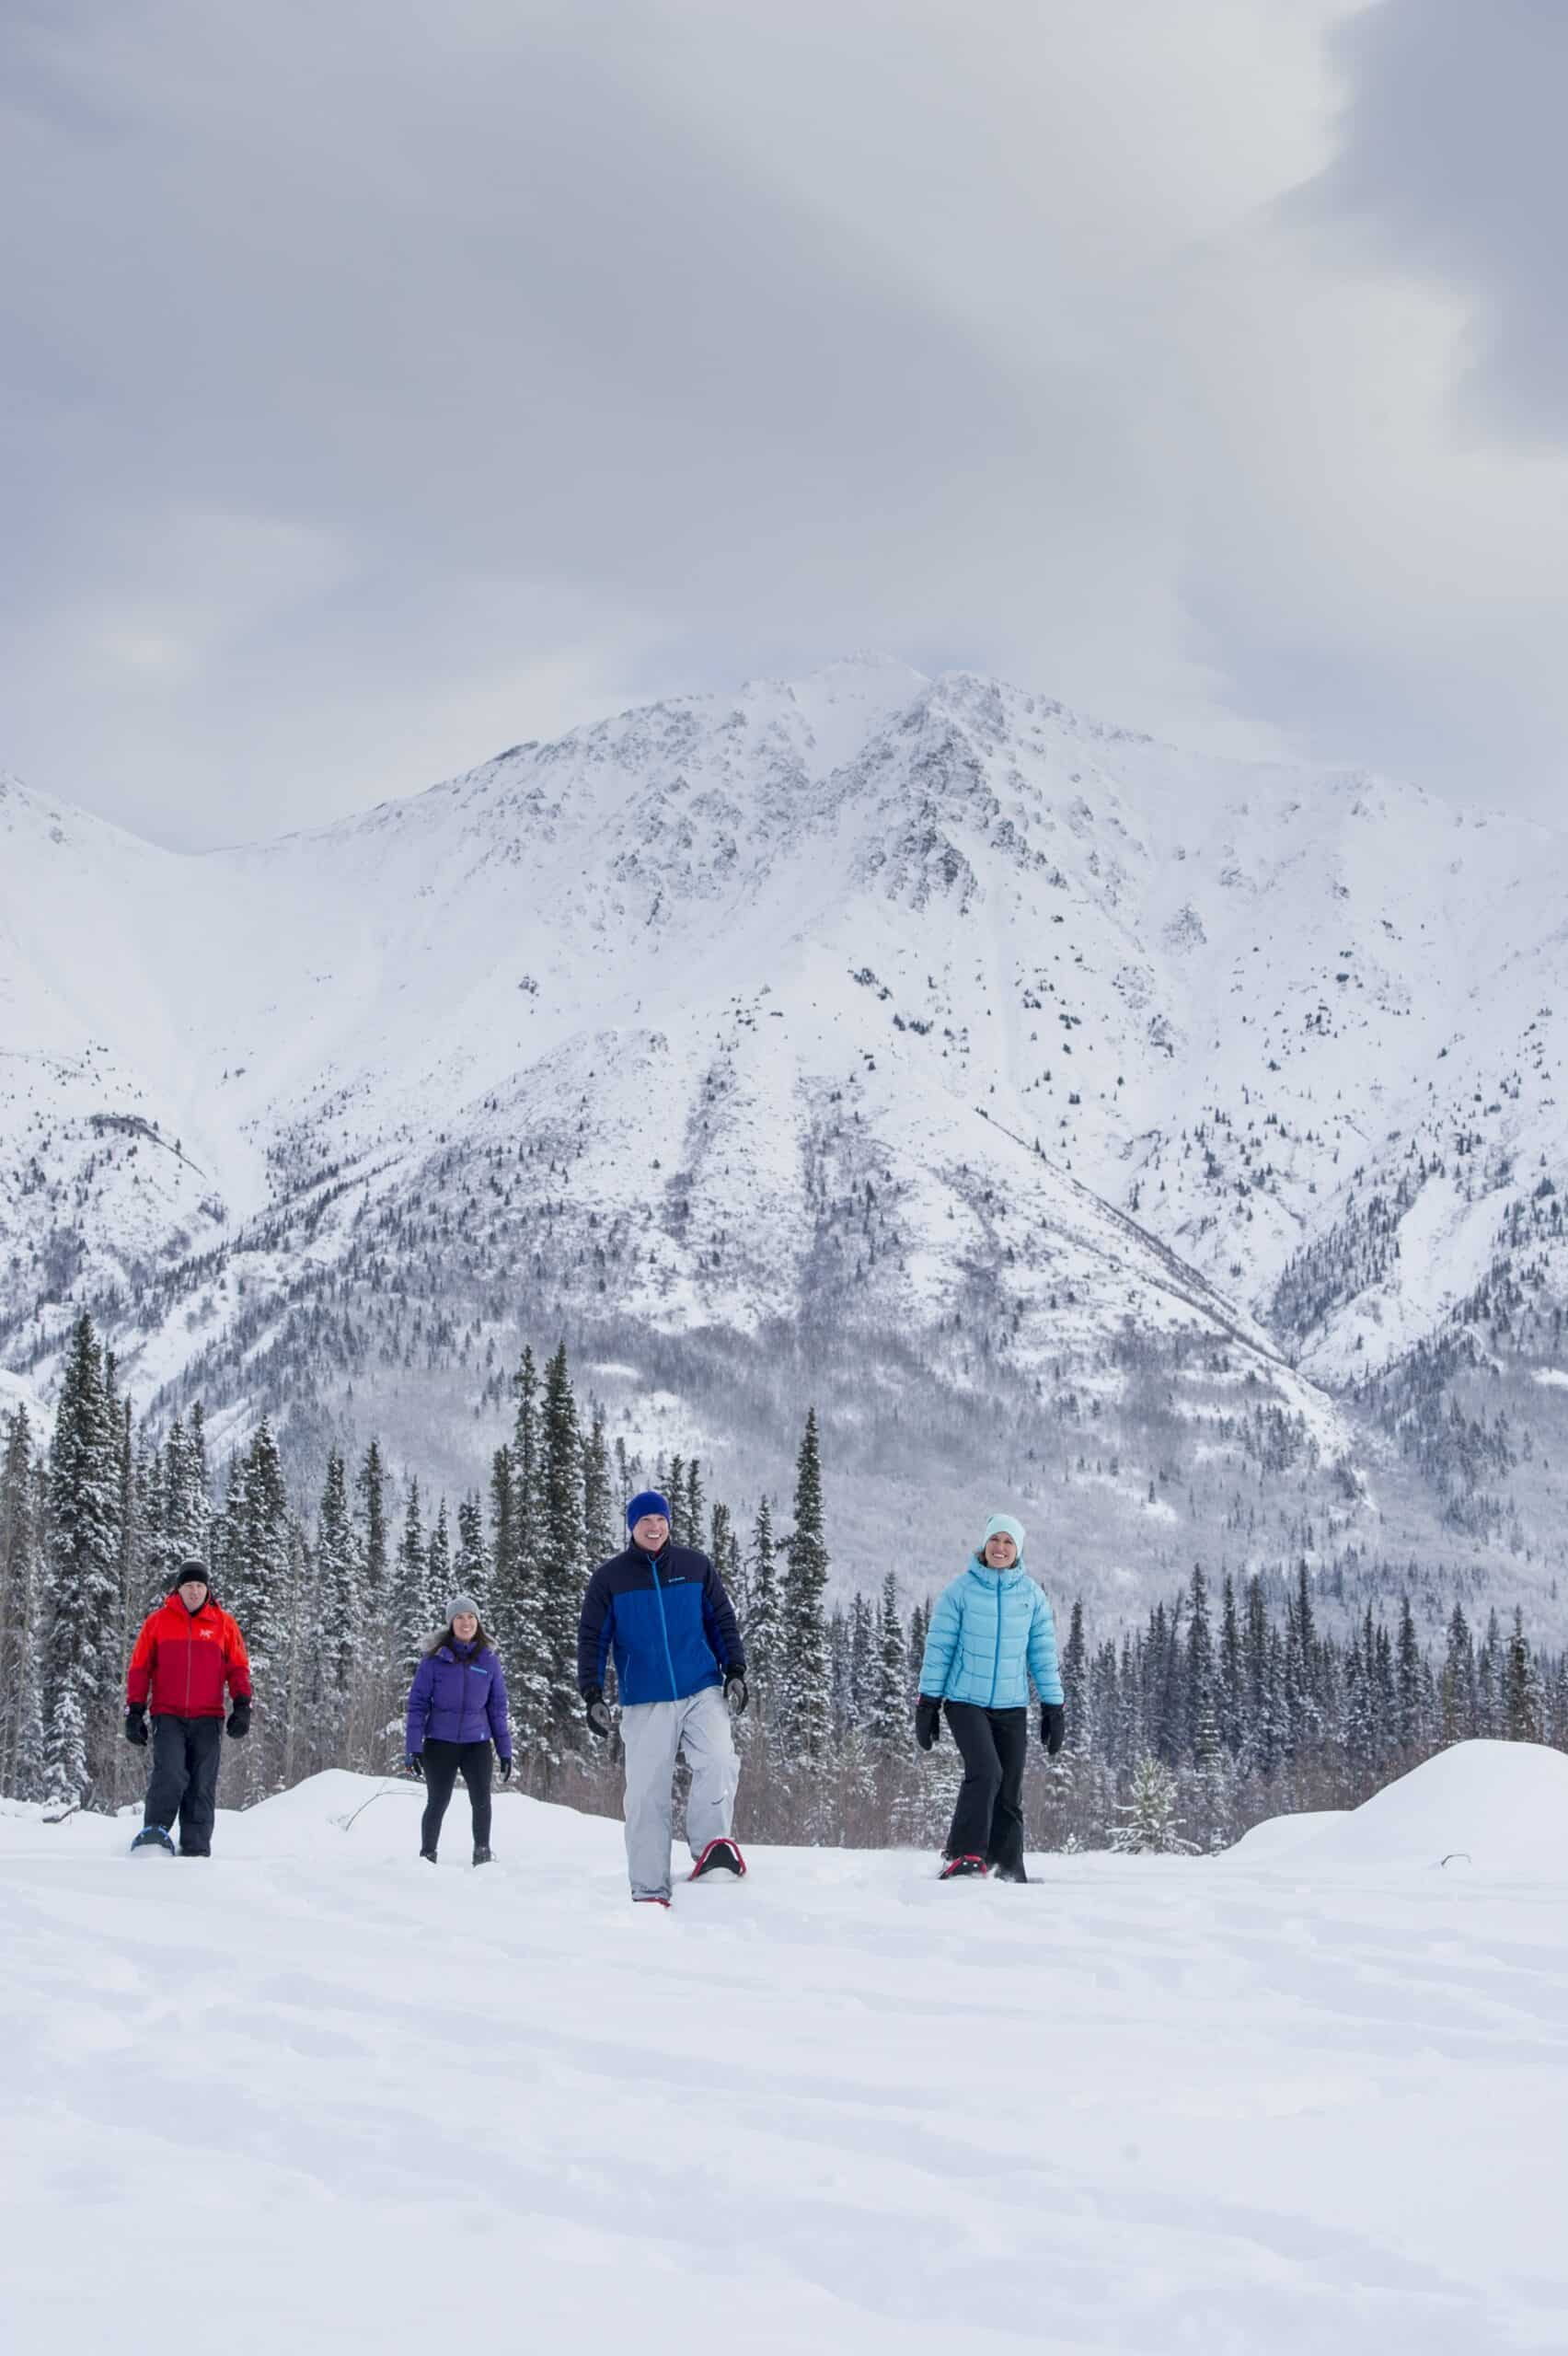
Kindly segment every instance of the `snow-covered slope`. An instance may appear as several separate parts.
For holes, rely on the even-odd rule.
[[[1225,2356],[1470,2356],[1561,2347],[1568,2282],[1560,2196],[1568,2008],[1561,1871],[1452,1877],[1423,1863],[1310,1872],[1232,1859],[1032,1857],[1032,1886],[939,1885],[926,1856],[756,1849],[744,1885],[678,1887],[671,1913],[628,1904],[618,1826],[502,1794],[493,1866],[475,1874],[455,1824],[434,1872],[414,1856],[419,1793],[334,1773],[219,1823],[210,1863],[126,1858],[127,1821],[0,1812],[6,2068],[0,2073],[0,2340],[10,2356],[105,2350],[176,2327],[234,2356],[363,2356],[408,2342],[715,2356],[819,2348],[905,2356],[913,2337],[948,2349]]]
[[[1458,1313],[1493,1347],[1500,1301],[1510,1341],[1550,1362],[1563,1288],[1557,1098],[1568,837],[1463,815],[1407,786],[1185,755],[963,673],[931,680],[874,658],[732,698],[684,699],[529,745],[414,798],[316,834],[190,859],[0,786],[0,1347],[45,1383],[70,1309],[92,1300],[107,1318],[131,1382],[336,1413],[351,1370],[363,1403],[386,1365],[451,1375],[450,1394],[405,1403],[411,1429],[472,1415],[474,1378],[520,1325],[569,1333],[684,1394],[697,1443],[721,1448],[697,1362],[737,1350],[764,1424],[772,1359],[796,1396],[841,1371],[1016,1412],[997,1475],[1056,1470],[1068,1442],[1033,1444],[1022,1403],[1125,1398],[1129,1359],[1169,1391],[1179,1421],[1213,1420],[1213,1400],[1187,1397],[1193,1369],[1251,1383],[1363,1497],[1392,1477],[1324,1388],[1338,1390],[1451,1333]]]

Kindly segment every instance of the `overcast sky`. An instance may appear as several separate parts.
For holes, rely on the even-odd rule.
[[[1568,306],[1563,301],[1568,8],[1545,0],[6,0],[0,30],[0,768],[167,841],[204,844],[317,822],[651,694],[799,672],[860,647],[994,671],[1111,719],[1208,746],[1364,762],[1545,817],[1556,810],[1568,713]]]

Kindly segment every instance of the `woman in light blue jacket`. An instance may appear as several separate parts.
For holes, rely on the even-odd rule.
[[[1060,1750],[1065,1730],[1064,1699],[1051,1603],[1023,1566],[1023,1525],[1007,1515],[993,1515],[986,1525],[982,1550],[941,1593],[933,1611],[923,1657],[916,1721],[917,1740],[928,1751],[937,1739],[942,1708],[966,1767],[944,1853],[943,1878],[992,1872],[1004,1880],[1025,1881],[1021,1790],[1027,1748],[1029,1680],[1032,1676],[1041,1703],[1040,1736],[1050,1756]]]

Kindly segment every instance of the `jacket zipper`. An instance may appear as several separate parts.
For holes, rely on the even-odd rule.
[[[679,1700],[669,1638],[666,1611],[655,1558],[649,1556],[654,1591],[658,1606],[663,1646],[671,1686],[671,1701]]]
[[[997,1703],[997,1692],[999,1675],[1000,1643],[1002,1624],[1002,1582],[998,1577],[996,1587],[996,1641],[993,1669],[992,1689],[989,1706],[995,1709]]]

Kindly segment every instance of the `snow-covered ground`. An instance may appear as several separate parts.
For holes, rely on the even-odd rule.
[[[468,1869],[459,1795],[438,1871],[414,1857],[418,1792],[333,1773],[243,1815],[222,1815],[211,1864],[124,1857],[125,1824],[0,1813],[0,2347],[16,2356],[91,2356],[149,2340],[252,2356],[378,2350],[894,2351],[1021,2347],[1160,2356],[1485,2356],[1568,2344],[1568,2243],[1562,2233],[1562,2120],[1568,2114],[1568,1759],[1479,1744],[1436,1761],[1355,1816],[1276,1823],[1220,1861],[1056,1857],[1032,1861],[1032,1887],[938,1886],[924,1856],[757,1850],[745,1885],[680,1888],[670,1914],[627,1903],[617,1826],[503,1795],[491,1870]]]

